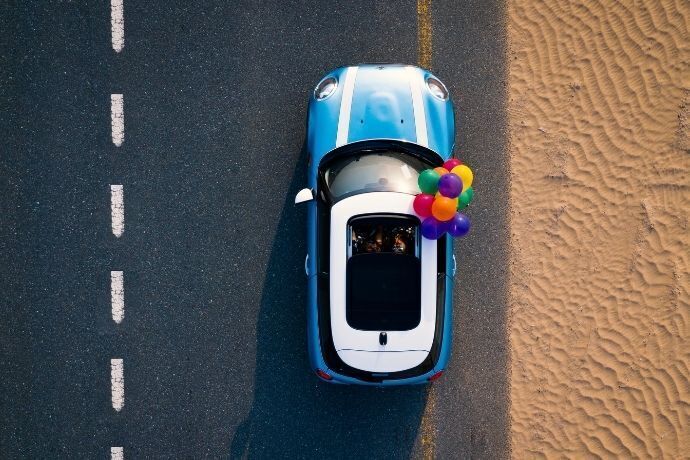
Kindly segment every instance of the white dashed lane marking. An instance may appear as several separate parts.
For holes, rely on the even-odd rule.
[[[123,94],[111,94],[111,132],[112,142],[118,147],[122,145],[124,141],[124,119]]]
[[[111,40],[113,49],[117,54],[124,49],[124,9],[123,0],[111,0]],[[118,325],[124,320],[124,279],[122,271],[111,271],[111,309],[113,321]],[[111,94],[111,137],[114,145],[120,147],[124,141],[124,106],[122,94]],[[117,411],[121,411],[124,405],[124,368],[122,359],[111,359],[111,396],[113,408]],[[119,238],[124,232],[124,198],[122,185],[111,185],[111,209],[112,231],[115,236]],[[111,447],[111,460],[124,460],[124,455],[123,447]]]
[[[112,405],[115,410],[119,412],[124,407],[124,368],[122,359],[111,359],[111,393]]]
[[[114,51],[119,53],[124,47],[124,21],[123,0],[111,0],[111,22],[112,44]]]
[[[112,231],[115,236],[119,238],[124,233],[124,206],[123,185],[111,185],[111,209]]]
[[[112,317],[115,323],[120,324],[124,318],[124,294],[123,271],[111,271],[111,295]]]

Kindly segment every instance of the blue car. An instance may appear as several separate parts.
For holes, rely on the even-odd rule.
[[[297,194],[294,202],[308,205],[307,235],[308,241],[305,270],[308,281],[308,343],[310,364],[318,377],[331,383],[387,386],[431,382],[441,376],[448,362],[452,338],[452,292],[455,267],[452,239],[446,236],[434,241],[421,237],[419,219],[412,210],[419,172],[440,165],[451,156],[454,144],[454,119],[453,106],[445,85],[427,70],[407,65],[361,65],[340,68],[328,73],[317,85],[309,101],[307,128],[308,186]]]

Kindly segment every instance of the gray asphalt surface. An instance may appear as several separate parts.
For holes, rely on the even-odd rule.
[[[429,387],[381,389],[332,386],[318,382],[308,369],[305,332],[304,209],[292,207],[293,196],[305,183],[305,159],[302,151],[308,94],[323,73],[340,65],[367,62],[417,63],[416,2],[355,2],[164,2],[156,5],[125,1],[125,50],[117,56],[110,47],[110,2],[5,5],[0,16],[0,132],[5,140],[0,154],[0,319],[0,458],[104,458],[112,446],[125,446],[125,458],[269,457],[401,458],[422,457],[421,425]],[[505,103],[505,23],[503,2],[433,0],[433,69],[450,88],[457,108],[457,152],[475,170],[477,195],[469,213],[474,223],[472,235],[456,244],[459,271],[455,286],[454,353],[447,374],[435,384],[435,408],[429,418],[435,433],[433,453],[437,458],[499,458],[508,456],[507,219],[508,174]],[[125,271],[125,321],[117,327],[110,318],[109,270]],[[124,184],[126,228],[118,240],[110,232],[109,184]],[[126,134],[123,146],[117,149],[110,140],[110,93],[124,93]],[[125,408],[117,414],[111,407],[109,364],[112,357],[125,359]]]

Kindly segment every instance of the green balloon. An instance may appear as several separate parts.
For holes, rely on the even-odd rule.
[[[424,193],[432,195],[436,193],[438,189],[438,184],[440,176],[437,172],[432,169],[426,169],[419,174],[418,183],[420,190]]]
[[[458,203],[458,208],[456,209],[460,210],[463,209],[468,206],[471,201],[472,201],[474,193],[472,187],[468,187],[464,192],[462,192],[459,198]]]

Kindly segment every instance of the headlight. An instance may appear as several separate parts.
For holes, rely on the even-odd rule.
[[[443,83],[439,80],[433,76],[429,76],[426,80],[426,84],[432,95],[441,100],[447,100],[449,94],[447,89]]]
[[[317,85],[314,91],[314,96],[316,100],[322,100],[327,98],[334,93],[337,86],[337,79],[333,77],[326,77]]]

